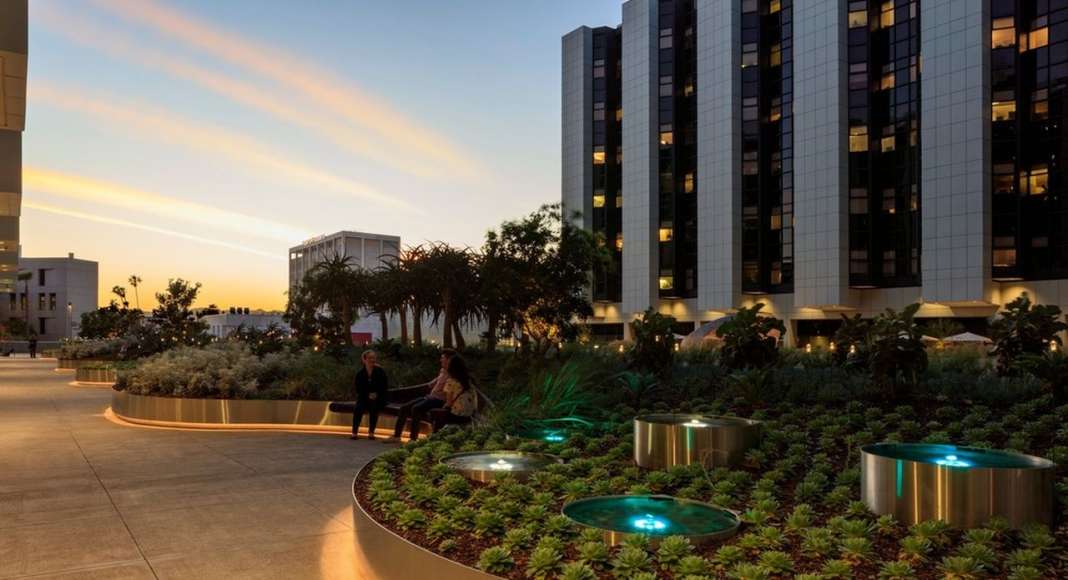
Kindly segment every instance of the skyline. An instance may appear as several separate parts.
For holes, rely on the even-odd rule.
[[[560,35],[586,22],[616,23],[619,0],[600,0],[577,7],[560,0],[529,6],[511,3],[457,2],[446,6],[420,0],[403,7],[316,2],[297,12],[286,1],[242,2],[91,0],[75,3],[41,0],[30,5],[30,66],[24,156],[23,256],[75,256],[100,262],[100,301],[108,302],[111,288],[136,272],[153,293],[174,276],[204,283],[200,304],[276,309],[285,307],[286,251],[308,237],[347,229],[401,236],[406,245],[435,240],[478,247],[486,230],[560,198]]]

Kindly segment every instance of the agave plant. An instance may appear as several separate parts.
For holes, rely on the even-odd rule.
[[[916,574],[911,563],[904,561],[885,562],[878,573],[881,580],[910,580],[916,577]]]
[[[776,550],[764,552],[760,555],[758,561],[759,565],[767,571],[775,575],[785,575],[793,572],[794,564],[790,555],[785,552]]]
[[[661,540],[657,553],[657,560],[661,568],[667,570],[674,571],[683,558],[691,554],[694,548],[688,538],[681,536],[670,536]]]
[[[478,564],[479,569],[491,574],[503,575],[507,573],[514,567],[515,563],[509,550],[500,546],[493,546],[482,551],[479,557]]]
[[[652,567],[652,562],[647,551],[642,549],[630,546],[625,546],[619,550],[616,556],[611,562],[613,574],[618,577],[627,578],[632,578],[636,573],[648,572]]]
[[[917,536],[907,536],[901,540],[900,544],[899,559],[915,564],[923,563],[932,549],[932,543],[928,538]]]
[[[983,566],[972,558],[961,556],[950,556],[944,558],[941,562],[940,568],[944,576],[945,580],[974,580],[981,577],[983,573]]]
[[[723,570],[731,569],[735,565],[741,562],[745,559],[746,555],[745,551],[737,545],[727,545],[719,548],[714,554],[713,561],[718,569]]]
[[[682,558],[674,569],[675,577],[680,578],[699,577],[708,575],[710,571],[711,567],[709,563],[705,558],[694,555],[690,555]]]
[[[599,539],[596,541],[589,541],[581,544],[578,549],[578,557],[579,561],[597,570],[601,570],[605,568],[610,558],[610,553],[606,544]]]
[[[589,566],[581,562],[572,562],[564,565],[561,569],[559,575],[559,580],[596,580],[597,574],[595,570]]]
[[[542,580],[555,574],[560,569],[562,557],[559,551],[547,547],[535,549],[531,554],[526,567],[525,573],[528,578],[532,578],[536,580]]]

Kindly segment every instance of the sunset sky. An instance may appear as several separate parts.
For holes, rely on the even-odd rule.
[[[107,303],[109,289],[135,272],[144,279],[143,289],[156,291],[172,276],[203,282],[202,305],[281,309],[285,302],[287,248],[310,236],[345,229],[400,235],[406,245],[432,239],[477,246],[488,228],[560,197],[560,36],[580,25],[617,24],[621,0],[394,0],[33,0],[30,4],[30,58],[28,115],[24,141],[24,192],[21,240],[24,256],[65,256],[68,252],[100,262],[101,303]]]

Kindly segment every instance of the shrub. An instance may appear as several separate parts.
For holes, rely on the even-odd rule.
[[[496,546],[485,549],[481,553],[478,562],[478,567],[485,572],[492,574],[504,574],[510,571],[514,566],[514,561],[509,550],[500,546]]]
[[[1026,292],[1007,305],[1000,315],[992,322],[990,327],[995,346],[993,351],[997,357],[999,370],[1004,373],[1011,372],[1014,363],[1024,354],[1040,354],[1048,350],[1051,341],[1061,344],[1058,333],[1068,329],[1068,325],[1060,320],[1061,310],[1058,306],[1032,304]]]
[[[727,367],[735,369],[750,368],[764,368],[776,363],[779,354],[778,341],[787,333],[784,323],[775,317],[759,316],[765,304],[759,303],[751,307],[742,307],[716,330],[717,334],[723,341],[721,352],[722,360]],[[778,338],[772,335],[773,331],[778,332]]]
[[[634,345],[628,356],[631,366],[639,371],[661,375],[665,374],[671,367],[674,355],[674,326],[677,321],[673,317],[664,315],[650,308],[643,313],[642,317],[630,323],[634,338]]]

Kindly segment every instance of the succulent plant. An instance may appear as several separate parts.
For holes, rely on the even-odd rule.
[[[536,580],[542,580],[555,574],[561,566],[562,557],[559,551],[547,547],[535,549],[531,554],[525,570],[525,575]]]
[[[530,528],[525,526],[508,529],[505,534],[501,545],[513,550],[518,549],[525,549],[531,546],[534,542],[534,531]]]
[[[838,546],[838,541],[832,531],[826,528],[810,528],[804,531],[801,547],[802,553],[815,558],[822,558],[828,556],[836,551]]]
[[[595,569],[600,570],[604,569],[608,562],[610,556],[610,552],[607,546],[603,541],[598,540],[596,541],[591,541],[580,544],[578,551],[579,561]]]
[[[768,571],[759,565],[747,563],[740,563],[733,567],[728,573],[728,577],[737,580],[766,580],[770,579],[771,575]]]
[[[1021,543],[1025,548],[1043,550],[1047,549],[1053,546],[1055,542],[1053,537],[1045,526],[1039,525],[1032,525],[1023,529],[1020,535]]]
[[[915,564],[923,563],[934,546],[928,538],[917,536],[907,536],[901,540],[900,544],[899,559]]]
[[[652,568],[652,562],[647,551],[642,549],[630,546],[623,546],[613,559],[611,563],[613,575],[619,578],[632,578],[636,573],[647,572]]]
[[[873,548],[870,539],[853,537],[842,539],[839,550],[840,550],[841,558],[856,565],[871,558],[873,552]]]
[[[561,580],[596,580],[597,574],[595,570],[589,566],[581,562],[571,562],[564,565],[561,569],[558,578]]]
[[[762,552],[757,562],[761,567],[775,575],[785,575],[792,572],[794,568],[794,563],[790,555],[785,552],[776,550]]]
[[[809,504],[801,503],[796,505],[794,509],[785,521],[785,526],[788,531],[798,533],[811,527],[815,515],[813,510]]]
[[[883,564],[879,571],[879,578],[882,580],[910,580],[916,577],[915,571],[912,565],[906,561],[892,561]]]
[[[942,559],[940,566],[942,572],[945,580],[974,580],[980,577],[983,572],[983,566],[972,558],[961,556],[949,556]]]
[[[510,551],[501,546],[493,546],[482,551],[479,557],[478,564],[479,569],[491,574],[496,574],[501,575],[507,573],[514,567],[515,563]]]
[[[827,561],[821,569],[821,574],[824,578],[831,579],[850,579],[854,577],[853,565],[848,561],[839,559]]]
[[[542,535],[538,540],[535,549],[545,548],[552,549],[559,552],[563,552],[566,546],[564,541],[560,537],[549,535]]]
[[[662,539],[657,550],[657,560],[661,568],[668,570],[675,570],[681,559],[691,554],[694,548],[688,538],[681,536],[670,536]]]
[[[499,512],[484,509],[477,512],[474,519],[474,532],[476,537],[491,537],[503,534],[505,526],[505,519]]]
[[[400,512],[397,516],[396,525],[404,530],[422,528],[427,525],[427,518],[425,513],[419,509],[409,508]]]
[[[985,569],[989,570],[996,564],[998,557],[994,550],[988,545],[970,542],[962,545],[958,550],[956,555],[970,558],[979,564]]]
[[[681,558],[674,570],[675,578],[687,578],[697,576],[705,576],[710,573],[711,567],[708,560],[700,556],[692,555]]]
[[[730,569],[735,565],[743,561],[746,557],[745,551],[737,545],[727,545],[719,548],[714,554],[713,561],[718,568],[722,570]]]
[[[1044,577],[1042,572],[1037,568],[1026,566],[1018,566],[1011,569],[1008,575],[1008,580],[1039,580]]]

